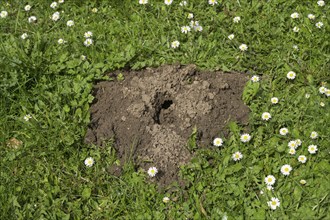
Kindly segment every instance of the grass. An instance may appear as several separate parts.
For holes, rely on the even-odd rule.
[[[314,1],[285,1],[281,0],[259,1],[221,1],[215,6],[209,5],[207,1],[191,0],[186,7],[179,6],[179,0],[168,6],[162,1],[150,1],[145,5],[139,5],[137,1],[66,1],[55,9],[50,8],[51,2],[37,0],[28,2],[33,7],[27,13],[20,1],[0,1],[0,11],[7,11],[9,16],[0,19],[0,143],[1,173],[0,197],[1,219],[222,219],[291,219],[330,219],[329,202],[330,181],[329,148],[329,98],[318,91],[322,85],[330,89],[329,3],[321,7]],[[118,162],[110,140],[106,148],[84,145],[83,139],[89,120],[88,110],[93,98],[91,94],[93,81],[102,80],[112,80],[102,73],[123,68],[137,69],[177,62],[184,64],[195,63],[200,69],[241,71],[247,74],[260,76],[260,82],[247,82],[242,98],[251,108],[249,128],[252,139],[246,143],[240,142],[240,135],[246,130],[234,123],[228,125],[231,134],[224,142],[223,147],[196,150],[196,157],[179,172],[188,184],[184,189],[174,185],[162,190],[149,182],[145,171],[135,169],[132,163],[125,164],[122,177],[111,175],[109,169]],[[193,13],[195,18],[204,29],[200,32],[181,33],[180,28],[189,24],[188,13]],[[288,153],[288,141],[301,139],[302,143],[293,156]],[[263,179],[269,175],[274,175],[276,179],[273,191],[267,190]],[[93,31],[93,44],[87,48],[83,43],[85,31]],[[273,197],[279,198],[281,205],[275,210],[271,210],[266,203]],[[282,175],[280,169],[283,164],[290,164],[293,169],[289,176]],[[91,168],[84,166],[84,160],[91,155],[96,162]],[[234,162],[231,157],[237,150],[243,154],[242,160]],[[308,152],[308,145],[317,145],[318,150],[315,155]],[[50,18],[55,11],[60,11],[60,20],[55,22]],[[261,120],[262,112],[269,112],[272,117],[269,121]],[[285,136],[278,134],[281,127],[289,128],[289,134]],[[297,158],[300,154],[308,157],[305,164],[299,163]],[[178,49],[170,48],[171,42],[177,40],[181,43]],[[297,74],[294,80],[289,80],[286,76],[290,70]],[[8,146],[8,140],[14,137],[23,143],[18,142]],[[29,16],[37,16],[37,23],[28,23]],[[271,97],[279,97],[279,104],[271,104]],[[243,43],[249,48],[244,53],[238,48]],[[318,139],[309,138],[312,131],[318,132]],[[67,20],[73,20],[75,24],[71,28],[66,25]],[[295,20],[289,16],[296,11],[300,16]],[[241,16],[240,23],[232,23],[235,16]],[[171,199],[169,203],[162,203],[165,195]],[[33,116],[28,122],[23,119],[26,114]],[[315,20],[308,19],[307,14],[315,14]],[[295,25],[301,29],[298,33],[292,32]],[[315,24],[321,21],[324,25],[318,29]],[[232,41],[227,38],[230,34],[236,35]],[[22,33],[27,33],[28,37],[21,40]],[[57,44],[61,37],[67,43]],[[299,182],[303,179],[307,181],[305,185]],[[86,56],[86,60],[81,60],[81,55]]]

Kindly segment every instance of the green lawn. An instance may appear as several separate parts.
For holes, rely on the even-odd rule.
[[[207,0],[189,0],[185,6],[177,0],[167,6],[162,0],[149,0],[147,4],[139,4],[139,0],[129,1],[101,0],[84,1],[68,0],[55,4],[50,1],[34,0],[27,1],[10,0],[0,2],[0,172],[0,219],[275,219],[330,219],[330,143],[329,139],[330,113],[330,1],[249,0],[213,1],[218,3],[212,6]],[[117,160],[111,142],[104,148],[84,145],[83,140],[90,118],[88,110],[93,99],[91,93],[93,83],[99,80],[117,80],[106,77],[104,73],[123,68],[140,69],[146,67],[155,67],[169,63],[196,64],[199,69],[208,70],[240,71],[250,75],[252,80],[247,83],[242,98],[251,110],[249,125],[251,140],[245,142],[240,139],[244,128],[232,123],[227,126],[231,133],[229,138],[222,137],[223,145],[219,147],[214,146],[196,151],[196,157],[186,166],[182,168],[180,174],[187,184],[185,188],[174,185],[162,190],[148,181],[151,177],[143,170],[136,170],[133,163],[125,164],[122,176],[118,177],[109,174],[108,170]],[[91,156],[95,162],[91,167],[85,166],[84,160]],[[234,162],[232,155],[239,151],[244,157]],[[290,165],[291,171],[281,170],[282,165]],[[261,115],[266,112],[272,116],[267,121]],[[268,188],[264,178],[272,174]],[[177,48],[172,48],[174,40],[180,42]],[[282,128],[287,128],[289,132],[284,135]],[[163,202],[163,197],[169,197],[169,202]],[[268,204],[273,198],[274,204]]]

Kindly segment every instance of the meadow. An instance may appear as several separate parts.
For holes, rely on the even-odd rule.
[[[24,1],[10,0],[0,2],[0,188],[0,219],[224,219],[330,219],[330,143],[329,139],[330,113],[329,99],[330,93],[330,1],[269,0],[192,0],[186,1],[172,0],[92,1],[61,0],[57,2],[37,0]],[[122,163],[123,171],[121,176],[110,175],[108,169],[119,162],[110,139],[106,147],[84,144],[84,138],[90,119],[89,108],[93,101],[92,89],[94,83],[103,80],[124,80],[110,77],[106,73],[122,69],[137,70],[171,63],[196,64],[200,70],[217,70],[242,72],[252,78],[245,86],[242,99],[250,109],[248,130],[233,122],[228,124],[229,137],[219,135],[208,148],[196,149],[194,159],[180,170],[180,177],[185,180],[185,187],[175,184],[162,188],[150,182],[155,172],[136,168],[133,162]]]

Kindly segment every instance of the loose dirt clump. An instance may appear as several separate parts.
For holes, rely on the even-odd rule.
[[[176,65],[168,65],[155,69],[148,68],[142,71],[122,72],[126,78],[123,82],[113,81],[100,82],[95,85],[95,102],[91,107],[91,122],[85,138],[85,142],[102,145],[103,140],[114,139],[114,145],[121,160],[133,159],[138,166],[146,170],[153,165],[160,171],[156,178],[162,186],[177,180],[179,166],[187,163],[192,156],[187,147],[187,141],[196,125],[198,132],[198,147],[207,147],[211,145],[213,138],[222,133],[226,134],[224,128],[229,120],[234,120],[242,124],[246,123],[249,110],[241,100],[242,91],[247,79],[245,75],[237,73],[209,72],[197,72],[195,65],[180,66]]]

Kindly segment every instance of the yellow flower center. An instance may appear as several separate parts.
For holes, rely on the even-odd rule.
[[[272,182],[272,178],[268,178],[268,182]]]
[[[289,172],[289,168],[285,167],[287,168],[284,168],[285,173],[286,172]]]
[[[271,203],[273,206],[277,205],[277,202],[276,201],[272,201]]]

